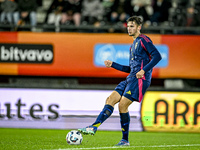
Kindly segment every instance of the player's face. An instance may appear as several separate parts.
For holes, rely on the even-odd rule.
[[[129,36],[134,36],[139,32],[140,26],[139,26],[133,21],[129,21],[127,24],[127,29]]]

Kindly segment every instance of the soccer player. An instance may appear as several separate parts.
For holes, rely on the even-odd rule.
[[[142,19],[137,16],[131,16],[127,21],[127,29],[129,36],[132,36],[134,41],[130,48],[130,55],[129,66],[126,66],[118,64],[109,60],[104,61],[106,67],[111,67],[124,72],[130,73],[124,81],[120,82],[110,96],[106,99],[106,103],[103,109],[100,113],[95,122],[91,125],[87,127],[79,129],[77,130],[85,134],[89,134],[94,135],[98,128],[106,119],[110,117],[113,112],[115,104],[119,103],[118,105],[120,116],[120,120],[122,132],[122,140],[115,146],[129,146],[129,139],[128,141],[129,130],[130,118],[128,110],[129,105],[134,101],[141,103],[144,95],[151,82],[152,70],[155,65],[161,60],[161,55],[153,44],[150,38],[145,35],[141,34],[140,32],[142,25]]]

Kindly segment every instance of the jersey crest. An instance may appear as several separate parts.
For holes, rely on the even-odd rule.
[[[133,49],[131,47],[131,53],[132,57],[131,60],[133,60],[134,54],[133,53]]]
[[[135,50],[137,48],[138,42],[136,42],[135,45]]]

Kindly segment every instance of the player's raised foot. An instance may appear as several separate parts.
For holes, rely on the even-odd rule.
[[[83,128],[77,130],[82,133],[88,135],[86,134],[94,135],[96,133],[97,129],[97,127],[90,125],[92,126],[90,126]]]
[[[119,143],[114,146],[130,146],[130,143],[127,141],[123,139],[119,142]]]

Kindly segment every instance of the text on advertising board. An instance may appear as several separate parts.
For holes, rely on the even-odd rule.
[[[52,45],[38,44],[9,44],[1,43],[0,46],[0,62],[13,63],[51,63],[53,62],[54,55],[53,51],[53,47]]]
[[[144,130],[149,131],[174,131],[179,132],[177,131],[186,132],[200,132],[200,93],[198,92],[156,92],[150,91],[146,93],[146,94],[143,101],[141,111],[141,117]]]
[[[96,44],[94,50],[94,64],[99,67],[104,66],[104,61],[107,60],[115,61],[116,62],[123,65],[129,65],[129,51],[131,44]],[[169,54],[168,54],[169,49],[167,45],[155,45],[155,46],[158,50],[160,53],[162,57],[162,60],[154,67],[161,68],[166,67],[168,66]]]

